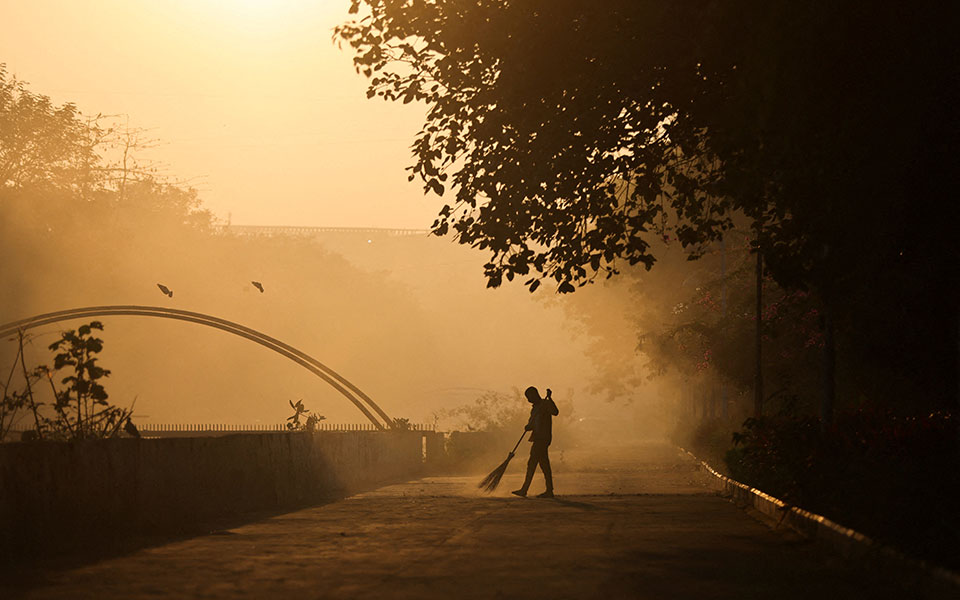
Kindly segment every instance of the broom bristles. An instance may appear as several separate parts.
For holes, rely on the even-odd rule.
[[[512,459],[514,455],[511,451],[506,460],[502,463],[482,480],[478,485],[484,492],[489,493],[493,492],[498,486],[504,474],[511,459]]]

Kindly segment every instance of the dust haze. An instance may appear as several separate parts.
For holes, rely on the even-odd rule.
[[[563,425],[579,441],[667,437],[678,422],[676,389],[668,377],[649,379],[630,317],[636,310],[621,289],[629,283],[600,283],[563,298],[544,288],[533,295],[517,284],[485,290],[481,253],[420,232],[398,234],[388,231],[344,231],[295,236],[240,234],[225,226],[196,228],[158,219],[150,209],[108,210],[113,220],[70,213],[90,208],[67,206],[44,215],[35,205],[24,203],[16,220],[5,219],[5,244],[16,260],[3,262],[4,280],[12,282],[3,293],[4,322],[66,308],[115,304],[140,304],[196,311],[234,321],[272,336],[310,354],[360,387],[394,417],[447,429],[484,427],[482,423],[455,414],[486,395],[511,404],[521,416],[529,408],[516,391],[530,385],[554,390]],[[125,407],[136,401],[135,418],[142,423],[281,424],[289,414],[288,400],[300,400],[333,423],[361,423],[364,417],[330,386],[296,364],[245,339],[194,324],[138,317],[104,317],[102,365],[112,371],[106,384],[112,402]],[[78,321],[34,329],[26,351],[29,365],[52,362],[46,347],[62,330],[82,324]],[[12,362],[16,344],[8,339],[3,348],[4,368]],[[156,284],[167,286],[174,295],[168,298]],[[29,235],[15,235],[27,225]]]
[[[577,437],[661,437],[669,434],[677,419],[670,411],[672,391],[663,389],[664,379],[647,380],[642,374],[645,358],[636,352],[637,336],[618,286],[598,284],[581,290],[575,304],[545,289],[531,295],[519,284],[486,290],[482,272],[483,254],[419,232],[349,230],[293,235],[258,235],[207,222],[197,226],[161,219],[150,206],[91,206],[66,204],[49,211],[26,199],[7,201],[4,237],[8,260],[4,261],[3,313],[5,322],[61,309],[114,304],[139,304],[191,310],[234,321],[277,338],[317,358],[362,389],[394,417],[445,428],[473,428],[479,425],[456,418],[453,412],[487,394],[510,399],[522,413],[528,407],[514,391],[530,385],[553,389],[563,418],[579,425]],[[362,415],[331,387],[291,361],[247,340],[194,324],[138,317],[106,317],[101,365],[111,370],[106,386],[112,402],[125,407],[136,401],[135,416],[139,422],[257,424],[283,423],[289,412],[288,401],[302,399],[307,407],[336,423],[362,423]],[[29,365],[52,362],[46,346],[78,322],[49,325],[32,331],[26,351]],[[611,376],[609,360],[616,353],[631,372]],[[16,344],[8,340],[3,347],[4,371],[12,362]],[[202,221],[202,206],[192,207],[194,217]],[[172,298],[162,293],[158,283],[172,291]]]
[[[560,295],[549,282],[532,294],[517,280],[491,290],[482,273],[487,254],[421,230],[368,227],[266,227],[234,225],[208,211],[198,190],[147,168],[140,160],[142,131],[102,116],[88,117],[70,105],[59,106],[14,77],[1,72],[7,121],[24,130],[4,143],[10,148],[0,164],[5,180],[0,189],[0,278],[0,321],[7,323],[48,312],[104,305],[145,305],[193,311],[232,321],[278,339],[316,358],[364,391],[393,418],[446,430],[521,429],[529,407],[519,392],[529,385],[552,390],[560,410],[558,445],[676,438],[697,412],[689,375],[661,368],[642,347],[645,334],[658,333],[676,317],[671,309],[717,269],[708,259],[690,263],[685,252],[667,237],[656,241],[661,261],[654,270],[624,268],[621,276],[582,287],[576,293]],[[329,423],[363,423],[363,416],[336,390],[299,365],[248,340],[193,323],[144,317],[104,316],[100,364],[111,372],[105,383],[111,404],[134,408],[134,421],[143,424],[216,424],[265,426],[284,423],[296,401]],[[29,369],[54,362],[50,343],[88,320],[52,324],[29,330],[24,354]],[[14,338],[0,346],[0,365],[12,391],[24,386]],[[37,400],[51,406],[52,392],[42,389]],[[21,411],[16,428],[29,428],[27,411]]]
[[[425,233],[435,210],[413,186],[403,187],[407,142],[423,116],[369,103],[356,108],[365,91],[347,56],[325,42],[310,63],[300,47],[341,21],[347,5],[320,4],[305,15],[271,11],[226,17],[200,5],[176,7],[193,15],[180,21],[220,32],[217,45],[195,49],[208,62],[182,60],[182,43],[168,56],[138,46],[129,57],[112,45],[153,36],[159,45],[168,30],[122,11],[99,9],[81,43],[98,43],[96,57],[110,57],[110,69],[75,64],[71,55],[49,64],[41,53],[26,51],[30,41],[7,40],[12,61],[1,74],[10,128],[43,152],[28,152],[14,137],[2,139],[0,162],[0,322],[6,323],[47,312],[88,306],[134,304],[196,311],[235,322],[274,337],[318,359],[363,390],[391,416],[448,430],[517,427],[529,408],[518,392],[529,385],[552,389],[570,441],[668,437],[685,425],[689,411],[677,373],[654,373],[637,344],[652,321],[641,319],[654,287],[658,318],[682,286],[687,268],[623,270],[624,277],[601,281],[561,297],[548,282],[532,295],[517,280],[489,290],[482,273],[487,254]],[[103,317],[101,365],[112,372],[104,382],[112,404],[133,407],[136,423],[283,424],[296,400],[331,423],[363,423],[363,416],[335,390],[299,365],[247,340],[197,324],[143,317]],[[289,72],[273,69],[274,62],[233,61],[225,46],[246,57],[248,26],[255,21],[269,32],[296,23],[281,45]],[[28,366],[53,363],[47,346],[78,320],[30,330],[26,353]],[[230,224],[228,195],[244,225],[353,225],[352,230],[260,235]],[[17,17],[65,41],[75,32],[21,6]],[[17,350],[15,341],[4,340],[0,348],[0,374],[11,375],[10,388],[23,387],[21,374],[10,371]],[[208,72],[235,73],[241,63],[244,76],[217,92]],[[123,61],[148,65],[173,60],[178,78],[165,78],[166,67],[140,70]],[[294,88],[302,94],[280,94],[307,63],[317,80],[300,76]],[[397,233],[382,227],[422,221],[422,231]],[[322,130],[318,146],[288,145],[309,133]],[[125,73],[123,85],[102,79],[119,65]],[[197,174],[210,172],[199,193],[189,184]],[[65,3],[62,14],[68,22],[78,9]],[[121,120],[100,119],[109,112],[130,113]],[[83,109],[58,114],[78,99]],[[250,79],[260,81],[265,91],[249,90]],[[311,223],[299,223],[292,214],[310,215]],[[40,84],[18,81],[19,70]],[[267,101],[275,114],[262,119]],[[381,156],[388,145],[397,157]]]

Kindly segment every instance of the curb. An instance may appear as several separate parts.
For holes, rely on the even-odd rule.
[[[848,559],[860,562],[867,566],[890,575],[894,575],[900,580],[912,585],[927,598],[948,598],[954,600],[960,597],[960,575],[942,567],[908,556],[861,533],[836,523],[825,517],[790,505],[777,498],[721,474],[684,448],[680,447],[681,451],[697,462],[700,467],[712,475],[712,487],[737,502],[748,505],[776,522],[778,527],[785,525],[804,537]]]

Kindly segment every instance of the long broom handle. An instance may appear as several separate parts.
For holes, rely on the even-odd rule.
[[[527,432],[526,428],[522,433],[517,443],[513,449],[509,454],[513,455],[523,440]]]

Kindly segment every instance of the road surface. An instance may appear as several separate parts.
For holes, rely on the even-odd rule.
[[[557,499],[516,498],[508,493],[519,485],[525,457],[516,457],[496,494],[482,496],[475,486],[481,476],[430,477],[188,539],[176,540],[93,563],[62,567],[40,566],[20,573],[17,584],[0,583],[0,596],[43,599],[234,598],[301,598],[518,599],[597,598],[610,599],[729,598],[734,599],[909,598],[913,594],[786,533],[707,489],[707,476],[686,456],[667,444],[644,444],[629,448],[553,453]],[[530,493],[543,490],[539,473]]]

